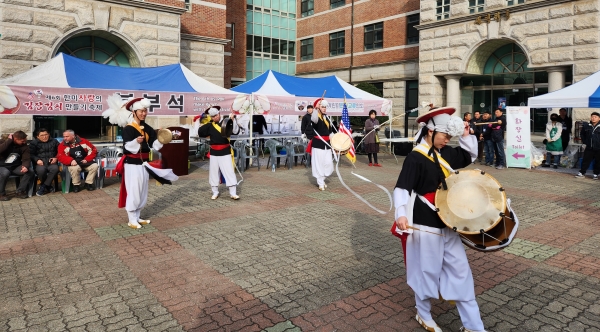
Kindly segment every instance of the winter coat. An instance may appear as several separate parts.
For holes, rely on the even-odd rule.
[[[364,137],[364,141],[363,144],[375,144],[376,142],[375,137],[378,133],[379,129],[375,130],[376,131],[371,132],[374,128],[375,126],[379,125],[379,121],[376,119],[372,120],[371,118],[368,118],[365,123],[364,130],[365,134],[369,134],[368,135]]]
[[[87,140],[76,135],[73,144],[66,144],[64,141],[59,144],[58,153],[58,161],[64,165],[71,165],[71,163],[74,159],[69,154],[70,149],[79,146],[81,146],[87,154],[84,158],[88,164],[91,164],[95,159],[97,155],[97,151],[96,147]]]
[[[50,138],[47,142],[43,142],[35,138],[30,144],[30,148],[31,160],[36,165],[38,160],[42,160],[43,164],[48,166],[50,158],[57,158],[58,152],[59,142],[55,139]]]
[[[582,143],[586,145],[586,150],[589,148],[595,151],[600,151],[600,122],[594,126],[590,123],[584,122],[581,131],[581,135]]]
[[[7,139],[0,142],[0,167],[5,167],[13,169],[19,165],[17,159],[14,164],[7,165],[3,163],[8,157],[12,153],[17,153],[20,157],[20,164],[27,168],[31,168],[31,161],[29,145],[25,144],[21,146],[15,144],[12,139]]]

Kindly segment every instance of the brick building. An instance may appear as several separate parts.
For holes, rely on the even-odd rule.
[[[460,0],[421,0],[419,75],[419,96],[421,100],[455,107],[462,112],[487,110],[492,112],[503,101],[509,106],[526,105],[529,97],[555,91],[584,78],[600,69],[599,32],[600,3],[596,0]],[[548,117],[548,109],[533,109],[531,115],[535,131],[543,131]],[[575,109],[572,116],[577,120],[589,119],[590,109]]]
[[[384,97],[393,100],[395,113],[413,108],[417,106],[419,37],[415,27],[419,21],[419,0],[398,1],[376,0],[302,0],[298,2],[297,37],[297,64],[296,71],[298,76],[315,77],[334,75],[352,83],[369,82],[381,89]]]
[[[224,69],[224,47],[228,42],[226,32],[226,0],[146,0],[7,0],[0,2],[0,78],[12,76],[26,71],[49,60],[59,52],[96,62],[128,67],[142,67],[166,65],[181,62],[198,75],[218,85],[225,86]],[[53,117],[3,116],[0,122],[0,133],[8,133],[21,129],[31,134],[34,128],[42,126],[52,130],[63,130],[69,128],[78,128],[82,134],[90,138],[97,137],[102,134],[106,121],[100,118],[57,116]],[[148,120],[154,127],[164,127],[179,123],[179,117],[153,117]]]

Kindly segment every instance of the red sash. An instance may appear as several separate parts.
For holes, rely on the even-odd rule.
[[[312,152],[312,144],[313,140],[317,139],[321,139],[319,137],[315,137],[309,141],[307,145],[306,152],[311,155],[312,155],[311,150]],[[322,139],[326,141],[329,141],[330,139],[330,137],[328,136],[321,136]]]
[[[214,144],[209,146],[211,147],[209,148],[216,150],[223,150],[227,148],[229,148],[232,146],[229,144]]]
[[[121,179],[120,190],[119,195],[118,208],[124,208],[126,204],[126,200],[127,194],[125,183],[124,160],[125,162],[126,157],[146,159],[150,158],[148,153],[139,153],[137,154],[133,154],[123,155],[120,159],[116,167],[115,171],[121,175]]]

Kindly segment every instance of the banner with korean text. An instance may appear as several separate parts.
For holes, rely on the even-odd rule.
[[[530,121],[530,107],[514,107],[508,106],[506,109],[506,159],[507,167],[524,168],[531,169],[531,152]]]

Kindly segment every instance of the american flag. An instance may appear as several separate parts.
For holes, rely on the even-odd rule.
[[[356,160],[356,155],[355,151],[354,142],[352,138],[352,134],[351,129],[348,110],[347,107],[346,100],[344,97],[344,102],[343,106],[341,122],[339,128],[339,132],[343,133],[349,136],[352,144],[350,149],[346,155],[349,160],[354,164]]]

